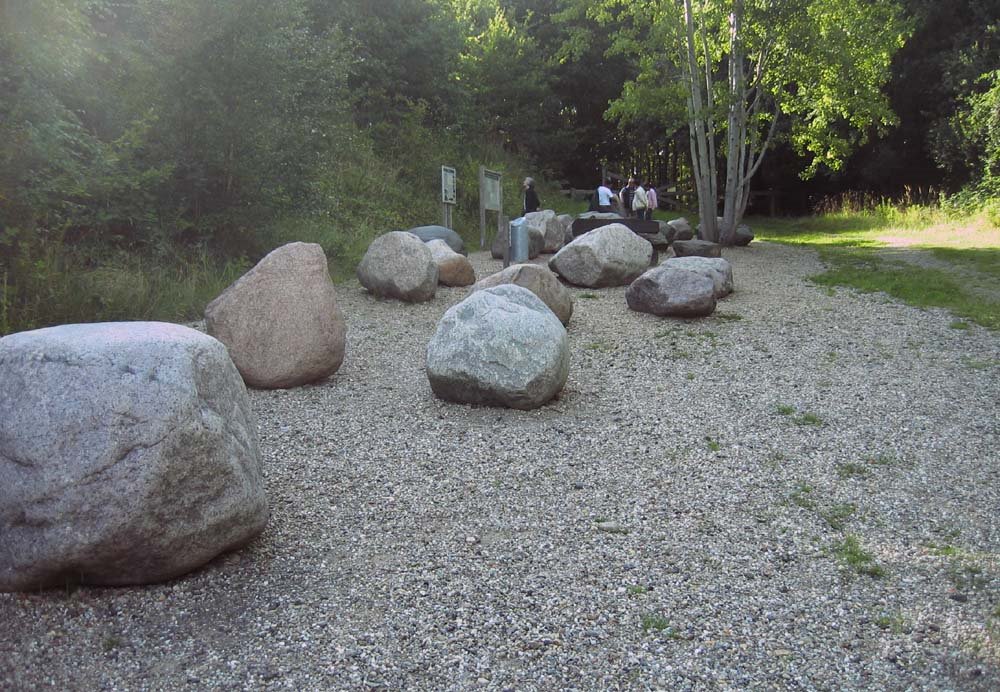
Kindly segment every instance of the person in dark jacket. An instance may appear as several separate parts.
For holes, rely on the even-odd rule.
[[[535,181],[530,177],[526,177],[523,183],[524,195],[524,199],[522,215],[529,213],[538,211],[540,207],[540,201],[535,188]]]

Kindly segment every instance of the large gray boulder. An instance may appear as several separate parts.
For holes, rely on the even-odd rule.
[[[568,324],[573,312],[573,300],[570,293],[551,270],[541,265],[524,263],[512,265],[477,282],[473,287],[473,291],[481,290],[507,284],[513,284],[528,289],[544,302],[556,315],[564,326]]]
[[[630,309],[662,316],[693,317],[705,316],[711,314],[716,306],[713,281],[699,273],[676,268],[665,263],[649,270],[633,282],[626,290],[626,301]]]
[[[0,591],[29,590],[72,583],[111,585],[140,584],[172,578],[199,567],[217,555],[245,544],[262,530],[268,517],[256,427],[244,384],[223,343],[199,332],[179,325],[151,322],[64,325],[6,336],[0,342]]]
[[[442,240],[447,243],[453,251],[464,256],[467,252],[464,245],[464,241],[457,232],[444,226],[436,225],[429,225],[411,228],[407,232],[414,234],[424,242],[428,243],[434,240]]]
[[[553,312],[529,290],[515,285],[503,285],[475,292],[444,314],[427,348],[427,375],[434,394],[444,400],[460,403],[494,405],[526,410],[540,407],[561,391],[567,379],[569,364],[568,340],[565,329]]]
[[[718,258],[721,257],[721,245],[707,241],[701,240],[675,240],[672,246],[677,257],[691,256],[710,257]]]
[[[665,261],[664,265],[701,274],[712,280],[716,299],[729,295],[733,290],[733,272],[731,263],[727,260],[722,258],[711,258],[696,256],[671,257]]]
[[[356,271],[360,284],[374,295],[410,302],[422,302],[430,300],[435,296],[438,282],[438,268],[430,249],[416,236],[408,232],[393,231],[374,238]]]
[[[531,228],[537,229],[542,235],[543,246],[541,252],[543,254],[550,254],[556,252],[563,246],[564,236],[564,227],[553,210],[544,210],[536,212],[532,212],[525,215],[525,221],[529,227],[529,233]]]
[[[622,224],[612,223],[588,232],[575,238],[572,242],[561,249],[549,262],[549,267],[571,284],[587,287],[602,287],[626,285],[642,274],[648,268],[653,252],[652,245]]]
[[[345,319],[337,303],[336,292],[329,276],[327,258],[319,244],[292,243],[275,249],[209,304],[205,309],[206,328],[209,334],[225,344],[233,361],[248,385],[261,388],[280,388],[293,387],[330,376],[338,370],[344,360],[346,333]]]
[[[675,231],[673,238],[673,240],[690,240],[694,238],[694,231],[691,226],[689,221],[685,217],[681,217],[667,222]]]
[[[473,266],[468,258],[456,252],[443,240],[433,240],[427,243],[438,268],[439,283],[448,286],[469,286],[475,282],[475,274]]]

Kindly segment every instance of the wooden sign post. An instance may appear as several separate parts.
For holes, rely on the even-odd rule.
[[[453,167],[441,166],[441,173],[442,204],[443,212],[443,224],[446,228],[453,229],[453,210],[457,201],[456,171]]]
[[[502,188],[501,184],[502,176],[501,172],[491,171],[480,165],[479,176],[480,222],[481,228],[480,249],[484,249],[486,245],[486,211],[495,211],[498,215],[497,228],[500,233],[504,222],[502,212]]]

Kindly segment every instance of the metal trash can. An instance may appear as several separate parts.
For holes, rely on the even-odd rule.
[[[508,228],[508,251],[505,260],[505,267],[515,264],[527,262],[529,258],[529,236],[527,224],[524,217],[520,217],[511,221]]]

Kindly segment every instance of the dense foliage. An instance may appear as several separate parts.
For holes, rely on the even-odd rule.
[[[519,178],[528,173],[580,187],[594,185],[603,166],[691,187],[684,86],[678,79],[677,38],[667,20],[683,5],[679,0],[592,3],[572,0],[0,0],[0,333],[72,319],[190,318],[241,269],[281,242],[296,239],[322,242],[336,270],[346,272],[375,233],[438,220],[438,167],[451,164],[459,170],[458,230],[472,240],[478,237],[476,182],[479,165],[505,170],[507,213],[517,212]],[[848,21],[892,3],[797,0],[791,3],[754,2],[746,46],[766,45],[769,30],[787,43],[783,56],[803,56],[770,73],[769,94],[782,93],[783,117],[775,133],[775,153],[759,170],[760,184],[806,198],[798,174],[813,165],[813,189],[827,193],[858,187],[896,195],[908,184],[967,190],[954,203],[974,206],[997,196],[997,66],[1000,62],[1000,0],[898,0],[914,37],[893,59],[887,107],[877,88],[896,33],[891,21]],[[697,1],[724,36],[728,2]],[[727,64],[720,44],[702,48],[723,84]],[[767,127],[766,108],[755,124]]]

